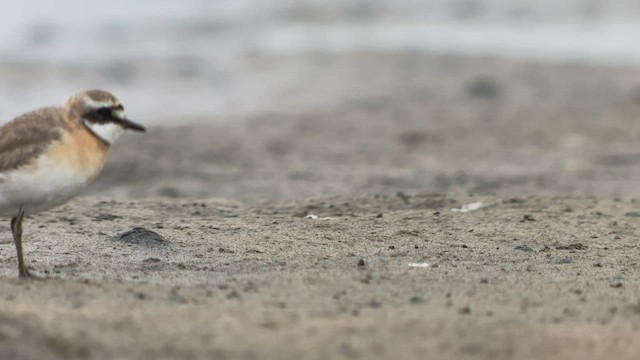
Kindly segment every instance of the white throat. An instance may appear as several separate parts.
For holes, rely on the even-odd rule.
[[[118,124],[111,122],[106,123],[102,124],[96,123],[92,123],[86,120],[84,120],[85,125],[99,137],[109,144],[111,145],[122,135],[125,130],[123,127]]]

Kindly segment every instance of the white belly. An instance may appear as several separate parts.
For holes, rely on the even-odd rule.
[[[41,157],[38,162],[38,166],[30,167],[28,166],[17,171],[8,172],[0,175],[0,216],[11,217],[16,215],[21,206],[27,215],[50,209],[65,203],[82,192],[90,181],[89,176],[84,176],[76,171],[59,165],[55,166],[47,157]]]

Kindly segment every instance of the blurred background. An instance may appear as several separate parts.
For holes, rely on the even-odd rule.
[[[630,0],[355,0],[183,0],[116,0],[88,4],[80,0],[38,1],[2,6],[0,26],[0,117],[4,122],[29,109],[63,102],[70,94],[93,87],[113,91],[125,104],[129,117],[152,127],[145,136],[128,135],[115,147],[109,164],[91,194],[125,197],[229,197],[247,199],[274,199],[379,192],[490,192],[509,195],[528,193],[632,198],[640,195],[640,148],[638,144],[640,105],[640,3]]]

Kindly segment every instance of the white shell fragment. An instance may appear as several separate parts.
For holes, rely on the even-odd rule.
[[[427,263],[409,263],[408,266],[411,267],[425,268],[431,266]]]
[[[473,202],[475,203],[466,204],[459,208],[454,208],[450,210],[453,212],[459,212],[464,213],[477,210],[484,206],[482,202]]]
[[[324,217],[320,218],[320,217],[314,214],[310,214],[306,216],[303,218],[308,219],[316,220],[314,219],[325,220],[331,220],[334,218],[330,217]]]

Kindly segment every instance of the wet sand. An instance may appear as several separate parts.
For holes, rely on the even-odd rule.
[[[638,259],[640,172],[639,69],[408,54],[392,55],[362,53],[324,59],[332,75],[351,70],[352,84],[341,105],[300,111],[269,113],[233,119],[176,119],[174,127],[154,127],[144,136],[127,135],[114,149],[108,167],[86,195],[60,208],[31,217],[25,221],[25,252],[31,268],[46,279],[29,282],[17,281],[16,258],[7,220],[0,239],[0,348],[7,359],[198,358],[289,359],[347,358],[532,359],[632,359],[639,350],[640,306]],[[118,240],[118,234],[140,226],[160,234],[165,240]],[[469,212],[451,211],[474,203],[481,207]]]

